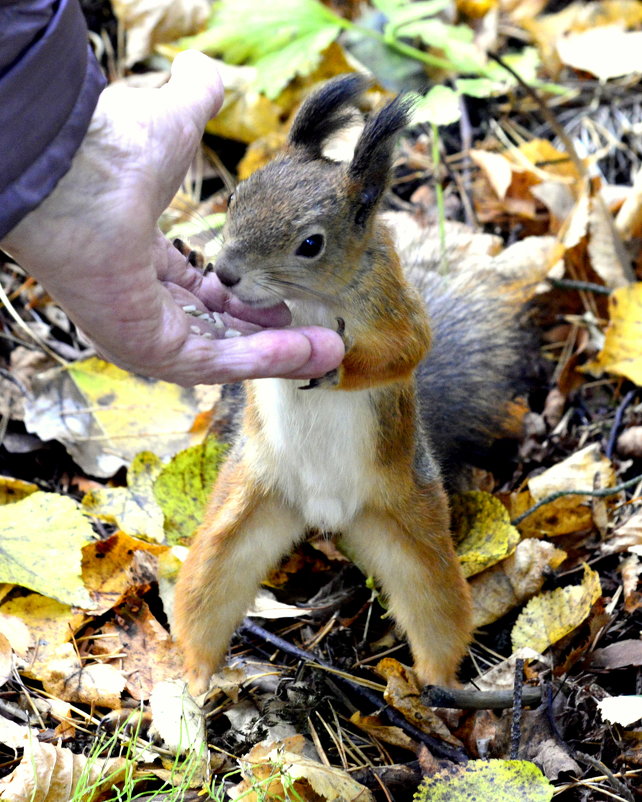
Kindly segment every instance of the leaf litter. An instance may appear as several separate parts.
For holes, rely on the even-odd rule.
[[[343,71],[370,70],[374,79],[369,105],[403,88],[421,92],[416,127],[403,136],[387,220],[417,284],[427,266],[441,264],[479,277],[495,271],[530,301],[547,369],[536,392],[513,412],[526,431],[516,453],[474,476],[478,488],[452,502],[460,556],[470,578],[478,631],[462,670],[468,702],[428,708],[407,666],[411,657],[388,617],[384,599],[333,544],[313,538],[271,576],[232,646],[230,666],[214,677],[205,701],[185,696],[179,652],[171,639],[173,584],[231,433],[238,403],[229,391],[187,391],[129,375],[98,360],[55,305],[7,258],[0,262],[3,295],[0,481],[0,744],[3,799],[115,799],[122,792],[207,788],[214,798],[297,799],[441,799],[483,798],[584,800],[633,797],[642,780],[641,678],[642,432],[642,310],[640,94],[640,4],[626,0],[559,4],[528,0],[477,3],[393,0],[321,5],[313,0],[277,0],[269,7],[252,0],[217,3],[208,22],[206,4],[193,0],[177,4],[116,3],[115,10],[129,37],[119,68],[171,57],[188,45],[202,47],[219,59],[226,88],[225,106],[207,130],[229,140],[208,141],[197,179],[180,198],[202,220],[221,219],[230,172],[245,178],[282,147],[293,111],[311,86]],[[487,56],[492,49],[544,98],[547,114],[512,74]],[[521,682],[538,700],[512,712]],[[216,186],[201,199],[195,188],[205,177]],[[194,243],[206,240],[195,221],[189,221]],[[109,748],[99,735],[117,721]],[[348,141],[337,144],[337,159],[349,152]],[[435,164],[435,136],[443,164]]]

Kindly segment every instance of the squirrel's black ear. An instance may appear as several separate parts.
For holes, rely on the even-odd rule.
[[[395,142],[395,135],[409,123],[411,111],[414,101],[410,96],[399,95],[378,112],[369,118],[357,143],[353,158],[348,169],[348,175],[350,182],[350,193],[354,193],[356,202],[355,221],[358,225],[364,225],[385,191],[389,179]]]
[[[370,84],[368,77],[355,73],[336,78],[328,82],[320,89],[307,98],[296,115],[289,134],[288,143],[297,148],[307,159],[318,159],[322,157],[322,149],[327,139],[334,133],[347,125],[352,120],[352,114],[344,109],[354,104]]]

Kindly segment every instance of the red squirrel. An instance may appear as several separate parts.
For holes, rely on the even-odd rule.
[[[471,637],[471,599],[451,540],[448,499],[439,462],[455,475],[455,462],[447,463],[449,449],[456,460],[466,456],[467,444],[499,435],[516,356],[505,327],[507,315],[493,310],[481,314],[483,325],[466,311],[465,294],[451,302],[438,277],[434,282],[445,301],[437,311],[439,340],[435,344],[436,382],[432,382],[430,364],[431,328],[425,302],[407,280],[390,235],[377,213],[390,178],[396,134],[409,122],[410,102],[401,95],[368,118],[349,164],[324,158],[323,145],[349,122],[368,81],[356,74],[332,80],[305,101],[293,122],[285,152],[238,186],[231,198],[222,247],[214,268],[219,278],[236,297],[249,304],[272,305],[277,297],[289,303],[295,324],[315,324],[338,328],[346,344],[345,358],[336,370],[303,386],[300,380],[264,379],[248,381],[241,432],[217,478],[202,526],[198,529],[177,583],[174,630],[183,652],[190,688],[195,695],[206,690],[212,673],[222,661],[234,630],[252,603],[261,579],[311,529],[341,535],[357,561],[379,580],[397,624],[407,635],[418,677],[422,683],[452,684]],[[471,354],[458,353],[452,327],[471,326],[467,345],[479,352],[478,334],[496,339],[485,343],[479,365],[470,362]],[[416,372],[419,376],[426,404],[419,404]],[[483,374],[493,387],[483,389],[477,379]]]

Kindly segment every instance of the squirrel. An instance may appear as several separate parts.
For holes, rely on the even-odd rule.
[[[412,103],[401,94],[367,119],[349,164],[324,158],[323,145],[354,118],[354,106],[368,86],[367,78],[354,74],[333,79],[305,100],[293,122],[284,152],[239,185],[231,197],[221,250],[214,266],[218,279],[247,304],[272,305],[276,298],[287,301],[295,324],[316,324],[337,328],[347,347],[339,368],[301,387],[301,381],[274,378],[246,381],[246,401],[240,433],[218,475],[202,524],[198,529],[177,582],[173,630],[183,651],[190,691],[196,695],[205,691],[264,576],[310,529],[341,535],[357,561],[379,580],[395,620],[408,638],[420,682],[451,686],[471,638],[471,596],[452,543],[446,476],[450,485],[474,453],[507,432],[507,399],[517,387],[520,357],[514,315],[498,298],[459,288],[436,274],[422,296],[407,280],[388,231],[377,214],[391,175],[396,134],[409,122]]]

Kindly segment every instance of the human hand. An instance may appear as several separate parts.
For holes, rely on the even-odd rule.
[[[215,339],[221,331],[184,313],[182,306],[193,305],[202,310],[222,312],[225,324],[247,333],[260,326],[288,326],[291,317],[284,304],[271,309],[250,309],[227,293],[213,273],[205,276],[185,259],[158,230],[157,221],[179,187],[193,157],[205,125],[222,104],[223,87],[211,59],[191,50],[175,58],[169,83],[159,89],[138,89],[115,86],[102,91],[88,132],[70,168],[52,193],[13,229],[0,244],[47,289],[74,322],[90,336],[103,356],[128,370],[185,385],[231,381],[270,376],[305,378],[320,376],[338,365],[345,351],[338,333],[319,327],[263,330],[232,339]],[[192,330],[198,328],[212,332],[211,340]]]

